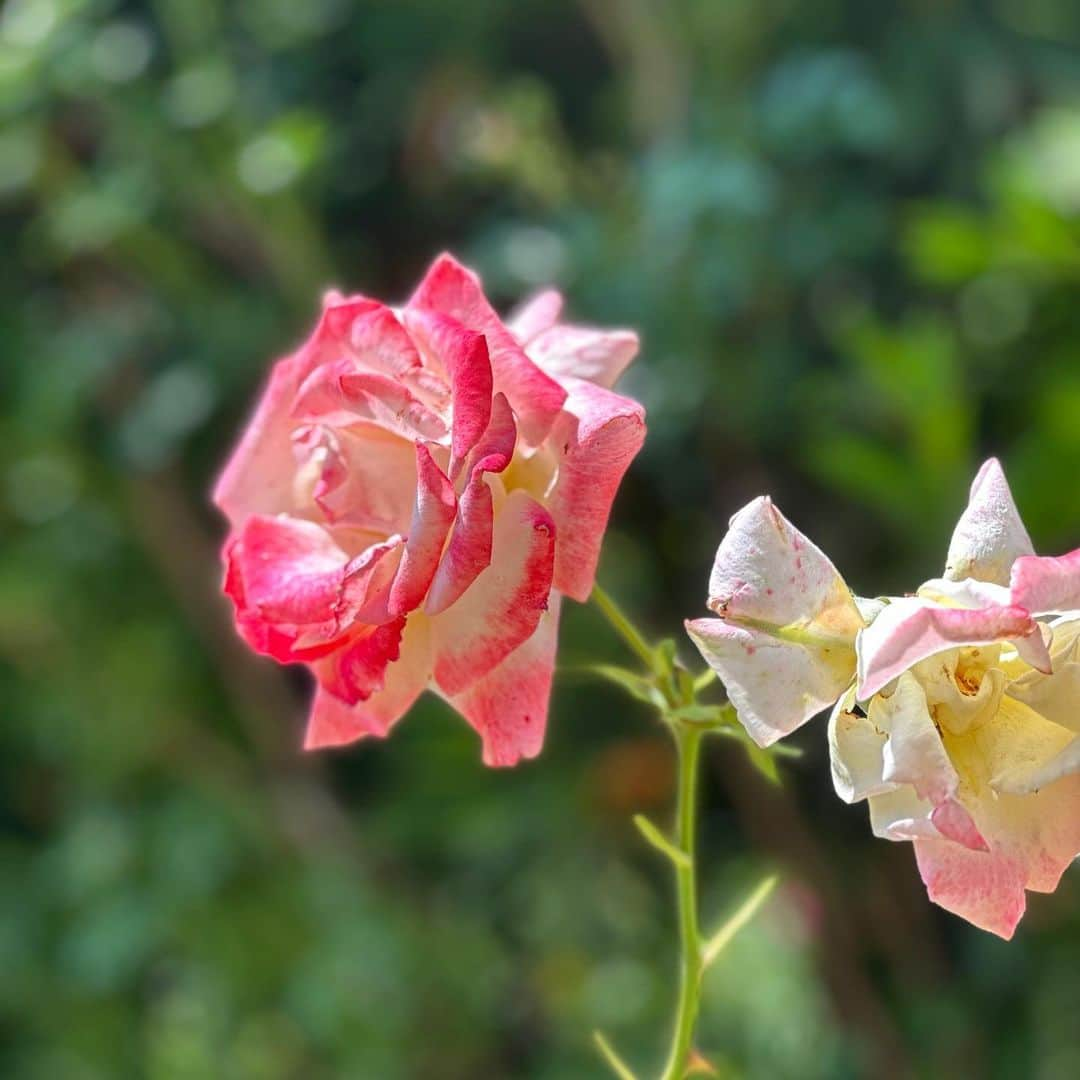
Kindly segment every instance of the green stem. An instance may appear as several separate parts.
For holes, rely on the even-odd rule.
[[[654,651],[648,644],[632,623],[623,613],[616,603],[597,583],[592,591],[592,598],[615,630],[644,663],[650,672],[654,669],[655,661]]]
[[[680,990],[669,1057],[661,1080],[683,1080],[690,1056],[698,1011],[703,959],[702,943],[698,923],[695,851],[696,841],[698,765],[703,732],[677,722],[671,725],[678,752],[677,845],[688,857],[684,864],[675,863],[681,951]]]

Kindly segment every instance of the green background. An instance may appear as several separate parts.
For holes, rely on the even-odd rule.
[[[586,662],[628,660],[593,610],[568,605],[546,753],[511,773],[484,770],[475,736],[437,700],[425,700],[388,740],[312,757],[299,753],[307,677],[246,654],[217,593],[221,524],[206,495],[271,362],[306,333],[327,285],[399,299],[443,247],[479,268],[501,306],[555,281],[577,320],[639,327],[644,353],[623,385],[649,407],[650,439],[620,492],[600,579],[652,633],[678,635],[682,617],[702,614],[710,559],[731,512],[762,490],[830,553],[859,593],[902,592],[940,571],[951,527],[982,457],[1000,454],[1039,550],[1061,552],[1080,542],[1080,8],[1070,1],[582,0],[237,0],[4,0],[0,23],[0,1073],[17,1078],[603,1077],[588,1037],[599,1026],[642,1071],[661,1057],[676,972],[668,874],[628,824],[636,810],[663,821],[672,796],[669,747],[645,707],[580,673]],[[1008,946],[928,905],[909,848],[872,839],[864,813],[832,795],[821,719],[792,740],[805,751],[771,787],[733,741],[708,744],[702,861],[706,920],[719,919],[769,867],[783,872],[782,889],[709,976],[699,1042],[725,1075],[756,1077],[1079,1076],[1080,890],[1073,870],[1053,897],[1039,896]]]

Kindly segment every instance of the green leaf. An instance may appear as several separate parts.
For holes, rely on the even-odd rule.
[[[725,703],[720,705],[712,704],[707,705],[693,704],[682,706],[668,713],[671,718],[699,726],[721,727],[730,723],[734,717],[734,712],[730,704]]]
[[[745,743],[748,756],[754,767],[774,786],[780,786],[781,779],[775,757],[771,750],[762,749],[750,740],[748,738]]]
[[[594,1031],[593,1036],[594,1042],[602,1056],[615,1074],[621,1080],[637,1080],[634,1074],[625,1063],[600,1031]]]
[[[649,843],[668,858],[678,867],[684,869],[689,868],[691,864],[690,855],[671,841],[644,815],[638,814],[633,819],[635,825]]]
[[[650,679],[616,665],[602,664],[588,665],[586,670],[620,686],[634,697],[657,708],[664,708],[663,697]]]
[[[704,945],[702,956],[703,968],[707,969],[736,935],[754,916],[770,895],[777,884],[778,879],[777,875],[771,875],[762,881]]]

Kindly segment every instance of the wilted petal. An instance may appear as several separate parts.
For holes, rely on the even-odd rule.
[[[454,606],[433,620],[434,675],[439,688],[450,697],[457,696],[531,636],[547,606],[552,584],[555,543],[555,525],[550,514],[523,491],[512,491],[501,507],[495,523],[491,562]]]
[[[415,507],[401,563],[390,593],[389,613],[399,615],[413,610],[422,603],[436,573],[448,532],[455,516],[457,502],[452,484],[434,461],[427,447],[419,443],[415,446],[417,479]]]
[[[597,328],[559,324],[543,332],[528,343],[527,353],[544,371],[560,379],[579,378],[606,388],[612,387],[640,350],[638,335],[630,330]]]
[[[585,603],[592,591],[600,550],[614,498],[624,474],[641,447],[645,436],[644,412],[638,402],[579,380],[571,380],[564,412],[553,429],[552,438],[558,464],[557,480],[548,501],[560,538],[556,553],[555,588],[574,599]]]
[[[345,745],[365,736],[385,737],[395,723],[405,714],[426,687],[430,672],[429,623],[421,616],[415,615],[409,618],[401,641],[399,658],[385,668],[383,688],[351,706],[319,686],[316,690],[309,717],[304,746],[308,750]]]
[[[954,531],[947,554],[945,577],[955,580],[969,578],[1008,585],[1010,568],[1017,557],[1032,554],[1034,549],[1015,504],[1002,468],[997,459],[991,458],[981,467],[971,487],[969,502]]]
[[[462,693],[448,699],[483,739],[483,761],[490,766],[512,766],[522,759],[535,757],[542,748],[556,652],[560,597],[553,592],[550,604],[531,636],[490,671]]]
[[[997,606],[975,609],[945,607],[920,598],[896,598],[858,635],[858,695],[861,700],[868,699],[913,665],[936,653],[963,645],[977,645],[1006,640],[1018,641],[1038,636],[1038,626],[1026,609],[1016,606]]]
[[[1080,548],[1060,557],[1025,556],[1017,559],[1011,569],[1011,590],[1013,603],[1022,606],[1035,615],[1061,614],[1080,610]]]
[[[855,671],[854,639],[863,622],[853,596],[829,559],[813,543],[787,521],[767,497],[759,497],[735,515],[717,553],[709,584],[709,606],[722,621],[698,620],[686,625],[702,653],[727,684],[742,723],[762,747],[789,733],[837,699],[850,683]]]
[[[566,393],[556,381],[541,371],[528,357],[519,343],[501,321],[485,297],[478,277],[449,255],[445,254],[436,259],[408,303],[406,310],[425,309],[451,316],[467,328],[483,334],[487,341],[495,388],[505,393],[518,418],[523,438],[532,446],[540,445],[561,410]]]

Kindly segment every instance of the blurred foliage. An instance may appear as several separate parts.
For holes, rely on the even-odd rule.
[[[297,752],[306,685],[242,651],[215,592],[217,521],[204,496],[269,363],[305,331],[328,284],[400,297],[440,247],[459,250],[504,303],[550,280],[565,288],[577,318],[640,327],[646,347],[626,386],[650,407],[650,439],[621,496],[602,577],[627,608],[659,632],[701,609],[709,560],[729,514],[766,489],[866,593],[901,590],[937,572],[968,482],[984,454],[1001,454],[1039,547],[1063,551],[1080,535],[1080,9],[1065,0],[909,0],[895,5],[793,0],[382,0],[5,0],[0,7],[0,552],[0,1072],[22,1078],[604,1076],[587,1034],[602,1026],[635,1062],[659,1052],[675,972],[666,875],[629,825],[633,811],[662,820],[670,796],[670,754],[643,705],[573,673],[589,662],[625,660],[593,611],[568,612],[549,746],[541,760],[507,775],[483,770],[474,737],[436,702],[424,702],[388,743],[310,759]],[[872,840],[862,814],[832,797],[820,723],[799,736],[806,755],[782,764],[783,788],[762,781],[736,744],[717,740],[708,757],[704,911],[720,913],[773,863],[786,883],[710,977],[700,1043],[725,1073],[759,1078],[922,1075],[1060,1078],[1080,1073],[1075,1007],[1080,940],[1076,879],[1034,903],[1017,941],[1006,947],[927,906],[908,848]]]

